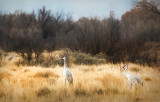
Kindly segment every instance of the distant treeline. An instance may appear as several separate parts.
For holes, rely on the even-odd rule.
[[[35,59],[38,59],[41,54],[44,50],[51,51],[56,50],[54,49],[68,48],[74,51],[81,51],[95,55],[99,53],[105,53],[108,61],[115,63],[122,61],[130,61],[134,63],[146,64],[151,65],[156,65],[156,66],[160,65],[160,15],[153,12],[144,11],[144,8],[138,5],[131,10],[127,12],[122,16],[121,20],[115,18],[113,12],[111,12],[110,17],[102,19],[98,19],[97,17],[89,18],[83,17],[76,21],[73,20],[71,15],[60,12],[53,13],[49,10],[44,7],[38,10],[38,13],[32,12],[33,13],[28,13],[16,11],[15,13],[11,14],[0,13],[0,49],[8,52],[11,51],[15,51],[23,57],[27,54],[28,61],[32,60],[32,53],[36,54],[35,55]],[[141,2],[147,1],[146,0],[142,0]]]

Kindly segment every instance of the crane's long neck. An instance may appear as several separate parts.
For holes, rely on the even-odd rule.
[[[126,74],[126,68],[124,71],[124,74]]]
[[[127,69],[127,68],[124,69],[124,73],[126,76],[127,72],[126,73]]]
[[[64,59],[64,69],[66,69],[66,61]]]

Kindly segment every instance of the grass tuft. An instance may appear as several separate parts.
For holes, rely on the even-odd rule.
[[[143,80],[147,81],[151,81],[151,78],[147,77]]]
[[[86,94],[85,90],[80,89],[76,89],[74,92],[76,96],[85,96]]]
[[[92,67],[88,68],[82,70],[85,72],[94,71],[96,70]]]
[[[8,78],[8,80],[11,75],[10,73],[6,72],[4,73],[0,73],[0,81],[4,78]]]
[[[45,88],[40,89],[37,94],[38,97],[43,97],[47,96],[52,92],[48,89],[50,88],[45,87]]]
[[[37,72],[34,76],[34,77],[47,78],[51,77],[58,78],[59,78],[59,75],[56,74],[52,72],[48,71],[44,72]]]
[[[129,69],[134,72],[139,72],[139,69],[134,67],[134,68]]]

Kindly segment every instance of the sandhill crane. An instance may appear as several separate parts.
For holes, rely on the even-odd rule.
[[[129,86],[130,88],[135,85],[141,84],[143,87],[143,83],[141,79],[142,78],[140,78],[137,76],[130,74],[126,72],[128,68],[128,65],[123,66],[121,69],[124,68],[124,74],[127,78],[129,82]]]
[[[10,56],[8,60],[12,60],[14,56],[13,54],[11,57]]]
[[[66,86],[66,82],[67,80],[70,84],[73,83],[73,80],[71,72],[67,69],[66,64],[66,57],[64,57],[63,60],[64,60],[64,64],[63,75],[65,79],[65,84]]]

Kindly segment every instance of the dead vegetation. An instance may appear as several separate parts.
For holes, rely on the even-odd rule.
[[[40,89],[37,94],[38,97],[44,97],[50,94],[52,92],[46,87],[41,89]]]
[[[138,101],[145,102],[148,100],[155,102],[159,100],[160,91],[159,87],[160,83],[160,78],[159,80],[160,75],[158,70],[152,69],[148,67],[142,67],[134,64],[130,64],[131,70],[129,70],[130,73],[133,72],[141,77],[144,82],[143,88],[137,87],[131,90],[128,87],[128,81],[121,71],[119,69],[119,65],[107,64],[102,65],[90,65],[92,66],[81,65],[77,66],[73,65],[70,70],[73,74],[74,82],[73,86],[65,86],[62,74],[62,67],[57,66],[53,68],[47,68],[34,67],[0,68],[1,71],[0,76],[0,101],[3,102],[7,101],[10,102],[24,102],[28,101],[33,102],[44,102],[48,101],[49,102],[53,101],[60,102],[68,102],[72,101],[83,102],[81,101],[90,102],[109,101],[112,102],[117,101],[122,102],[126,102],[128,101],[133,102]],[[140,70],[138,72],[134,71],[136,67]],[[151,93],[149,95],[145,93]]]
[[[128,87],[128,79],[124,76],[122,71],[120,71],[120,64],[113,64],[87,65],[81,64],[76,66],[73,62],[79,58],[75,58],[71,55],[75,54],[70,52],[69,53],[65,53],[61,51],[57,51],[50,53],[43,53],[45,58],[50,58],[47,56],[53,56],[57,59],[63,56],[68,56],[69,62],[67,62],[73,75],[74,80],[73,85],[69,85],[65,86],[62,74],[63,67],[58,65],[53,65],[53,67],[47,67],[49,68],[37,66],[17,66],[13,64],[18,60],[13,59],[11,63],[0,68],[0,102],[54,102],[52,101],[61,102],[69,102],[73,101],[80,102],[98,102],[102,101],[107,102],[105,101],[113,102],[117,101],[122,102],[138,102],[136,101],[144,102],[149,101],[156,102],[159,100],[160,90],[159,85],[160,87],[160,72],[156,69],[145,66],[145,67],[139,65],[128,63],[130,67],[129,68],[128,73],[132,73],[141,77],[144,83],[143,87],[139,87],[137,86],[131,90]],[[103,58],[100,55],[93,58]],[[62,54],[59,57],[58,54]],[[84,55],[87,56],[89,55]]]
[[[58,78],[60,77],[56,74],[52,72],[48,71],[44,72],[38,72],[34,75],[35,79],[36,77],[43,78],[48,78],[51,77]]]

